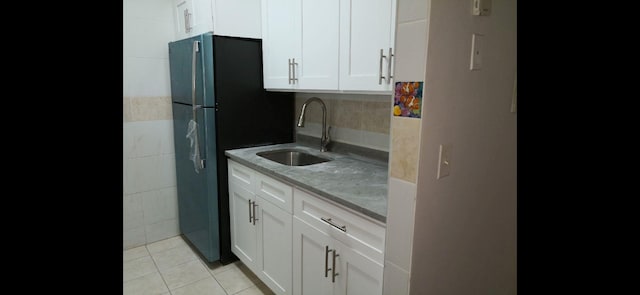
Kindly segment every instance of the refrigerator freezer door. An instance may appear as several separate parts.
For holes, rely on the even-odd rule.
[[[206,107],[214,107],[214,99],[211,91],[212,87],[213,61],[211,56],[212,36],[209,34],[205,34],[169,43],[169,59],[172,102],[177,102],[192,105],[192,100],[193,78],[195,75],[195,96],[196,104]],[[195,69],[193,65],[194,45],[198,50],[195,54]]]
[[[190,241],[209,262],[220,260],[220,250],[218,204],[217,166],[215,136],[215,110],[211,108],[202,108],[197,110],[198,125],[197,134],[200,145],[200,155],[205,161],[204,169],[196,173],[193,162],[190,157],[190,142],[187,137],[188,125],[192,117],[192,106],[178,103],[172,103],[173,114],[177,188],[180,232]]]

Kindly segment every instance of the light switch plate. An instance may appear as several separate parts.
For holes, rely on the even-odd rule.
[[[442,145],[441,143],[439,150],[439,159],[438,164],[439,162],[437,173],[437,179],[441,179],[441,178],[449,175],[450,173],[451,157],[451,153],[452,145],[448,144],[449,145]]]
[[[483,16],[490,15],[491,9],[491,0],[472,0],[472,6],[473,4],[472,11],[472,15],[481,16],[479,15]]]
[[[472,37],[471,59],[470,66],[470,70],[480,70],[482,66],[483,43],[483,35],[477,34],[473,34]]]

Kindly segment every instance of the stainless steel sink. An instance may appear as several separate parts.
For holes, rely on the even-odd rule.
[[[284,165],[293,166],[304,166],[326,162],[331,160],[326,158],[316,156],[299,150],[291,149],[281,149],[279,150],[275,150],[256,153],[259,156]]]

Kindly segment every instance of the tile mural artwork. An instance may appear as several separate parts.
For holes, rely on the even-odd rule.
[[[393,114],[395,116],[418,118],[421,118],[421,113],[423,89],[423,82],[395,82],[395,88]]]

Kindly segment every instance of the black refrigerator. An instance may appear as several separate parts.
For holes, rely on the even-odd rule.
[[[294,124],[294,99],[292,93],[265,91],[263,85],[262,54],[261,39],[240,38],[214,35],[208,33],[169,43],[169,58],[175,153],[180,234],[209,262],[220,261],[223,265],[238,259],[231,251],[227,163],[224,150],[246,147],[293,142]]]

